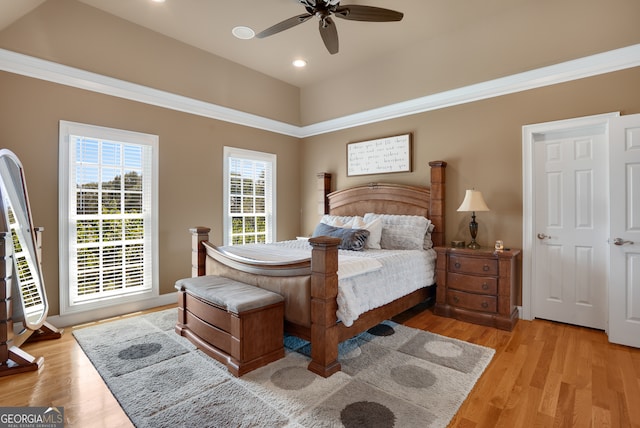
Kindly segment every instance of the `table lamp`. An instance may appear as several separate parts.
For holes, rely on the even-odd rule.
[[[474,190],[466,190],[464,199],[457,211],[462,212],[472,212],[472,219],[469,224],[469,228],[471,236],[471,241],[467,247],[471,249],[477,249],[481,246],[476,242],[476,238],[478,229],[478,224],[476,221],[475,211],[490,211],[484,200],[480,191]]]

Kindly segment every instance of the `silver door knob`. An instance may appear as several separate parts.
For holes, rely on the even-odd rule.
[[[634,242],[632,241],[624,240],[621,238],[614,238],[613,242],[615,246],[616,245],[620,246],[626,244],[634,244]]]
[[[537,236],[538,239],[542,240],[546,239],[550,239],[551,237],[543,233],[538,233]]]

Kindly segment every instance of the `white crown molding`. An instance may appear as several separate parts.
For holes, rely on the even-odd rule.
[[[139,102],[290,136],[303,138],[349,128],[500,96],[621,70],[640,66],[640,44],[626,47],[488,81],[430,95],[301,127],[163,91],[25,55],[0,48],[0,70]]]
[[[13,52],[8,50],[0,49],[0,70],[77,88],[122,98],[156,106],[260,129],[291,136],[299,137],[299,127],[270,119],[187,97],[133,83],[45,60]]]
[[[350,115],[303,127],[302,132],[303,137],[311,136],[357,126],[448,107],[556,84],[635,67],[640,65],[640,44],[630,46],[602,53],[492,80],[466,86]]]

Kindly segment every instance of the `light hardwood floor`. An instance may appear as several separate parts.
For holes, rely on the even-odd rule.
[[[497,349],[494,358],[451,423],[451,427],[469,428],[474,427],[640,427],[640,349],[609,344],[603,332],[539,320],[518,322],[514,331],[508,332],[436,316],[429,310],[412,310],[395,319],[409,326]],[[44,366],[38,371],[0,378],[0,406],[63,406],[68,427],[131,427],[131,423],[71,335],[73,328],[66,328],[62,339],[24,345],[24,349],[33,355],[45,357]]]

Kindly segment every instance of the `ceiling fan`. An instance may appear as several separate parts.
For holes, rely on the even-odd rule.
[[[293,27],[302,23],[315,16],[319,19],[319,31],[323,41],[328,51],[332,54],[338,53],[339,48],[339,44],[336,26],[331,15],[342,19],[360,21],[379,22],[400,21],[403,17],[403,13],[388,9],[370,6],[356,5],[340,5],[340,0],[298,0],[305,8],[307,13],[292,17],[274,25],[257,34],[256,38],[264,38],[275,34]]]

